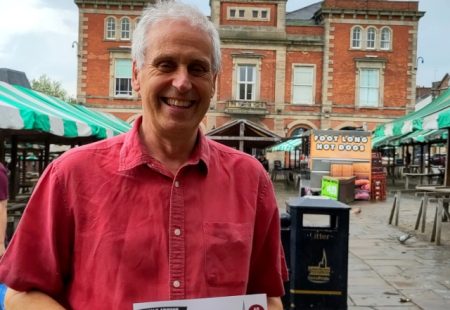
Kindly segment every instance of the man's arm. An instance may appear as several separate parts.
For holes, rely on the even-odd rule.
[[[267,300],[268,310],[283,310],[283,307],[282,302],[280,297],[268,297]]]
[[[7,200],[3,200],[1,201],[0,202],[0,257],[4,254],[5,250],[5,240],[6,236],[7,220]]]
[[[41,292],[35,291],[25,292],[21,292],[8,288],[6,292],[5,299],[5,309],[12,310],[64,310],[65,308],[63,307],[53,299],[47,295]]]

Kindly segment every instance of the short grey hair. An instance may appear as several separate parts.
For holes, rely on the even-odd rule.
[[[132,44],[132,57],[136,62],[137,67],[141,69],[145,62],[145,54],[149,37],[149,30],[152,25],[158,22],[172,19],[185,21],[198,28],[204,31],[209,35],[212,45],[213,50],[212,61],[212,70],[215,75],[220,71],[221,58],[220,43],[220,38],[217,30],[213,23],[197,8],[193,6],[173,0],[158,0],[153,4],[149,4],[143,12],[140,20],[136,28],[133,33]]]

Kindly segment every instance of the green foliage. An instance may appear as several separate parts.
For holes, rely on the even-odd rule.
[[[40,76],[40,77],[36,79],[32,79],[31,84],[32,89],[60,99],[66,102],[72,103],[76,103],[76,99],[68,95],[67,91],[63,89],[59,81],[53,81],[45,74]]]

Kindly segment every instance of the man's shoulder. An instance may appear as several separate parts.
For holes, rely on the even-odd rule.
[[[117,136],[76,147],[69,150],[64,153],[54,161],[54,165],[60,166],[64,166],[83,163],[88,166],[99,161],[104,160],[111,161],[118,157],[126,135],[122,134]]]

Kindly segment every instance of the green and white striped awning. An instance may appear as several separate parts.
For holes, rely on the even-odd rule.
[[[301,144],[301,138],[294,138],[286,141],[284,141],[266,149],[266,150],[270,152],[287,151],[293,151],[298,148]]]
[[[406,134],[419,130],[435,130],[450,127],[450,88],[449,88],[436,98],[429,104],[420,110],[410,113],[391,122],[378,126],[374,132],[374,138],[388,137],[395,136],[399,137]]]
[[[128,130],[123,124],[114,126],[98,117],[97,114],[86,108],[83,109],[54,97],[16,85],[11,85],[0,81],[0,129],[26,130],[30,130],[48,133],[58,136],[67,138],[84,137],[94,137],[98,139],[102,139],[119,134]]]
[[[438,128],[442,129],[446,128],[450,128],[450,110],[448,109],[439,114],[437,118]]]

